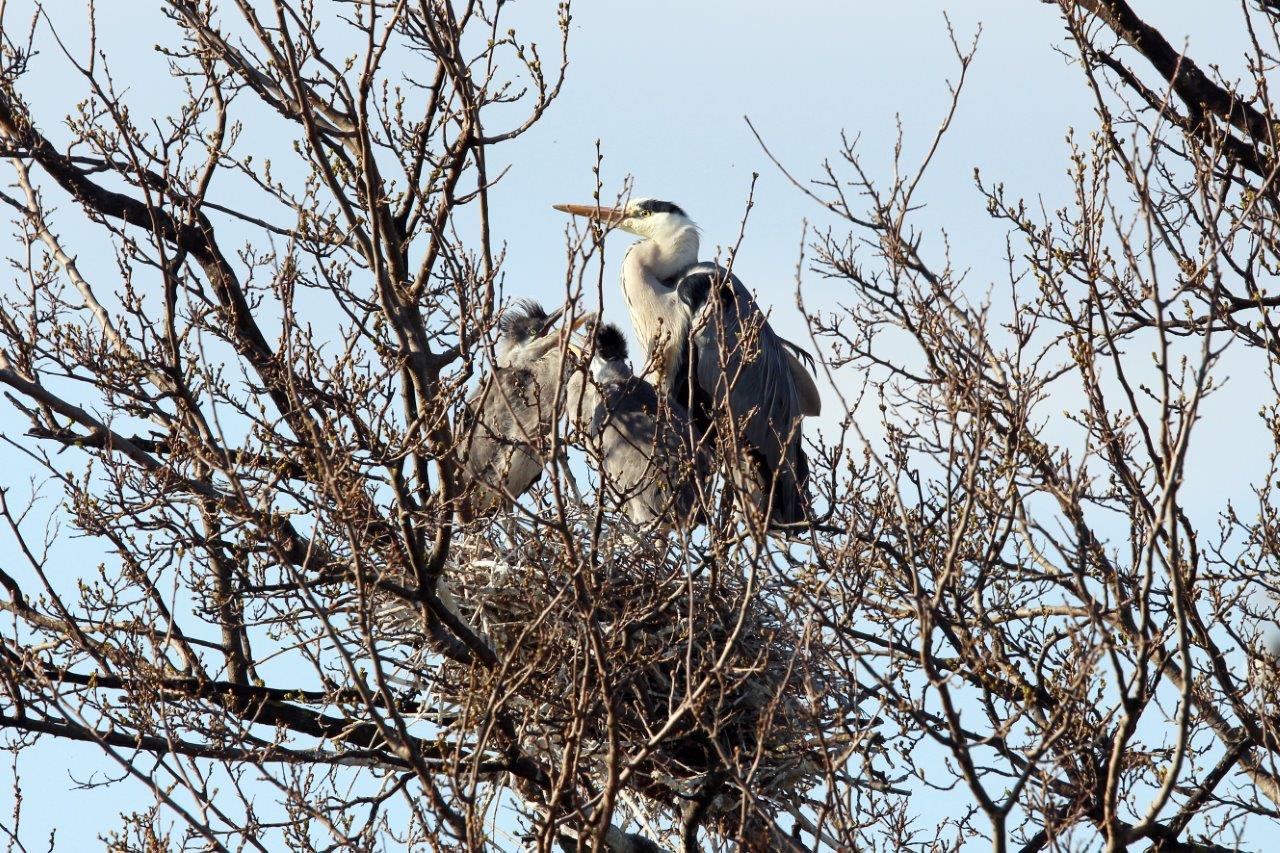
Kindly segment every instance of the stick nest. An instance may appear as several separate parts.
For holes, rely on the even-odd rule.
[[[501,693],[500,704],[518,723],[522,745],[548,768],[570,767],[585,791],[600,791],[609,775],[610,719],[618,748],[617,771],[631,774],[630,787],[644,794],[647,809],[686,811],[700,801],[709,819],[729,820],[742,801],[742,789],[748,787],[757,813],[793,813],[797,798],[816,781],[814,705],[820,705],[824,679],[809,645],[784,618],[761,583],[769,568],[735,565],[680,542],[636,529],[624,519],[608,522],[593,536],[594,517],[574,520],[568,540],[551,529],[513,521],[464,532],[454,544],[443,598],[496,652],[503,666],[485,673],[448,663],[431,674],[437,703],[455,706],[462,718],[482,719],[480,704]],[[489,681],[489,690],[476,690],[478,679]]]

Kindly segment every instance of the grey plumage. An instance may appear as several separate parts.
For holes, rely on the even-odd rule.
[[[583,413],[590,418],[587,435],[598,444],[604,491],[608,500],[638,524],[661,523],[668,526],[685,527],[698,523],[699,489],[706,480],[709,468],[705,454],[697,447],[687,412],[680,404],[658,393],[646,379],[634,375],[627,362],[625,337],[615,325],[599,327],[594,336],[592,376],[582,397]]]
[[[549,315],[537,302],[521,301],[501,318],[497,363],[494,371],[483,378],[475,394],[468,401],[458,424],[462,467],[472,484],[471,507],[476,514],[488,515],[508,506],[537,482],[552,450],[551,439],[554,425],[563,409],[563,384],[569,368],[561,336],[548,334],[562,311]]]
[[[800,424],[804,411],[787,348],[795,346],[776,335],[748,290],[731,272],[715,264],[702,262],[688,267],[676,280],[675,289],[690,318],[689,334],[672,380],[675,398],[688,403],[696,424],[704,431],[728,428],[747,446],[739,464],[729,467],[740,488],[753,495],[759,507],[768,507],[770,519],[780,523],[798,523],[806,518],[808,466],[801,440]],[[733,424],[717,423],[717,414],[731,416]]]
[[[716,264],[698,263],[699,237],[697,228],[678,205],[651,199],[636,199],[619,208],[603,208],[598,205],[556,205],[557,209],[601,222],[645,238],[630,247],[622,263],[622,290],[637,334],[649,354],[645,375],[652,375],[660,393],[668,392],[688,408],[690,416],[706,437],[712,438],[736,483],[772,524],[795,524],[809,518],[808,469],[800,428],[802,417],[820,414],[821,403],[813,377],[801,362],[809,354],[774,333],[763,311],[740,281]]]

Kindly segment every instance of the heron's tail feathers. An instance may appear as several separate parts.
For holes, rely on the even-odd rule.
[[[799,524],[809,520],[811,510],[808,489],[809,472],[807,457],[797,440],[794,450],[794,461],[785,461],[773,475],[772,491],[770,507],[770,524]]]
[[[808,494],[808,460],[797,440],[777,466],[770,465],[764,455],[753,449],[748,452],[751,471],[745,483],[738,481],[739,488],[744,487],[758,510],[762,512],[767,510],[769,526],[802,524],[808,520],[810,515],[810,504]]]

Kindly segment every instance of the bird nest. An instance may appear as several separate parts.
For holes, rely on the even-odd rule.
[[[815,730],[810,696],[822,695],[821,679],[807,645],[761,589],[760,578],[748,569],[729,570],[723,557],[713,557],[699,548],[640,531],[622,518],[602,523],[592,516],[572,520],[565,535],[523,520],[461,533],[446,571],[452,607],[496,653],[503,665],[483,676],[519,729],[523,746],[547,767],[574,766],[587,789],[599,790],[607,776],[611,723],[632,788],[644,795],[646,810],[671,812],[698,802],[707,820],[729,820],[742,801],[739,786],[750,786],[752,804],[766,813],[792,813],[798,797],[816,782],[817,765],[808,734]],[[459,709],[477,701],[477,673],[446,663],[432,683],[466,686],[453,696],[438,686],[436,698]]]

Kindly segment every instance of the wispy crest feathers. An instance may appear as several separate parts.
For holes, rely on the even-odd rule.
[[[548,314],[541,304],[535,300],[522,298],[516,301],[513,306],[503,313],[498,323],[499,332],[508,333],[519,321],[530,319],[545,320]]]
[[[599,357],[607,361],[624,360],[627,355],[627,342],[625,336],[618,326],[610,323],[597,329],[595,336],[596,352]]]

